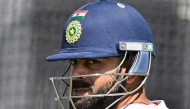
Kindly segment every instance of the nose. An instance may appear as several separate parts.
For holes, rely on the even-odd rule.
[[[88,71],[88,69],[82,64],[78,63],[77,65],[72,66],[71,70],[71,74],[69,75],[74,76],[86,75]]]

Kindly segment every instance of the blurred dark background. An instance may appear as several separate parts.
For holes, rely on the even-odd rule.
[[[45,58],[49,55],[59,52],[61,44],[62,34],[63,27],[68,17],[77,9],[81,6],[94,0],[0,0],[0,109],[60,109],[58,102],[54,101],[55,95],[53,87],[48,77],[61,75],[65,68],[68,62],[46,62]],[[117,0],[127,3],[137,9],[145,18],[151,27],[154,34],[156,46],[156,57],[153,61],[150,75],[146,85],[147,91],[147,95],[151,100],[164,99],[169,109],[189,109],[190,105],[190,42],[190,0]]]

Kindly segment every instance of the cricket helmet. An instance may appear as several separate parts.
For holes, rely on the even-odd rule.
[[[121,45],[120,42],[132,42],[149,43],[154,46],[149,45],[149,47],[152,51],[152,55],[154,58],[155,54],[154,45],[154,41],[152,33],[150,28],[145,20],[139,12],[132,7],[127,4],[112,1],[104,0],[99,0],[101,1],[94,2],[83,6],[77,10],[70,16],[65,25],[63,33],[62,44],[60,52],[56,54],[47,57],[46,60],[49,61],[65,60],[83,58],[95,58],[104,57],[119,56],[124,54],[120,48]],[[144,45],[141,45],[143,50]]]
[[[136,57],[130,69],[125,75],[135,75],[144,76],[145,78],[139,86],[134,91],[117,94],[118,95],[124,96],[128,94],[131,94],[138,90],[144,84],[149,73],[152,58],[155,57],[155,51],[154,40],[152,32],[148,24],[139,12],[135,9],[129,5],[124,3],[106,0],[101,0],[94,2],[90,3],[83,6],[74,12],[69,18],[66,23],[64,27],[63,33],[62,44],[60,52],[56,54],[47,57],[46,60],[49,61],[53,61],[66,60],[88,58],[97,58],[117,56],[122,56],[126,57],[128,51],[136,51],[137,53]],[[71,98],[77,96],[72,96],[72,87],[71,89],[73,75],[68,77],[62,76],[64,77],[51,77],[50,79],[52,82],[57,96],[56,100],[61,101],[59,100],[69,99],[74,108],[73,100],[72,102]],[[59,80],[64,81],[68,88],[70,86],[69,93],[69,97],[64,96],[60,97],[55,87],[54,80]],[[113,94],[108,93],[103,97],[108,96],[116,96]],[[112,104],[105,109],[107,109],[119,100],[123,98],[121,97]],[[67,79],[71,80],[68,85],[64,80],[69,80]],[[92,97],[98,97],[95,95],[89,95]],[[126,80],[127,76],[122,80],[122,81]],[[120,65],[116,69],[120,67],[123,61],[122,61]],[[63,109],[65,107],[60,103]],[[80,75],[83,76],[89,76],[89,75]],[[91,77],[95,75],[90,75]]]

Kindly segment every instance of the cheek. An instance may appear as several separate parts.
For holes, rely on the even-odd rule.
[[[98,89],[107,83],[114,80],[113,79],[111,76],[101,76],[99,77],[93,77],[92,79],[93,83],[92,90],[93,88],[93,92],[97,92]]]

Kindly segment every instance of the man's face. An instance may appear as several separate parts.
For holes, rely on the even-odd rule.
[[[106,58],[86,59],[82,59],[70,60],[71,66],[72,64],[71,76],[76,76],[92,74],[108,74],[113,72],[120,62],[120,58],[118,57],[108,57],[110,58]],[[77,96],[89,95],[100,94],[104,94],[109,91],[114,84],[114,79],[109,75],[105,76],[94,76],[88,77],[74,78],[73,80],[72,95]],[[77,109],[102,109],[108,106],[117,98],[114,97],[85,97],[81,98],[78,98],[72,99]],[[116,86],[112,92],[117,92],[119,88],[119,86]]]

